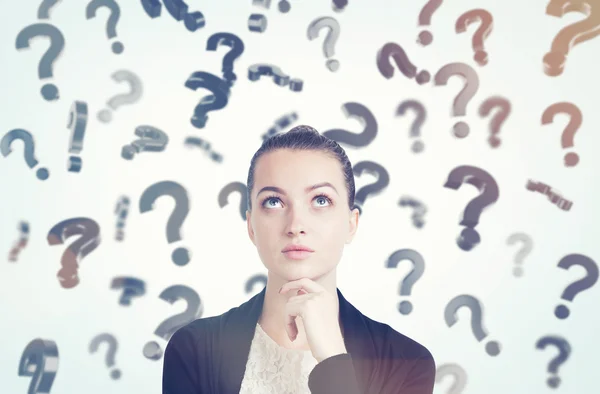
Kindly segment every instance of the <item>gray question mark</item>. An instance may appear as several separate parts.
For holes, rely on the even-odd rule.
[[[532,238],[528,235],[524,233],[512,233],[507,239],[507,244],[512,245],[519,241],[523,242],[524,245],[519,251],[515,257],[515,264],[522,264],[525,257],[532,251],[533,247],[533,242]],[[516,266],[513,270],[513,275],[517,277],[521,277],[523,275],[523,271],[521,267]]]
[[[470,65],[463,63],[449,63],[442,67],[436,74],[434,78],[436,86],[445,86],[451,76],[457,75],[463,77],[466,82],[463,88],[455,98],[452,108],[452,116],[462,116],[466,115],[466,106],[472,98],[477,92],[479,87],[479,79],[477,73]],[[453,134],[458,138],[464,138],[469,134],[470,128],[465,122],[459,120],[453,127]]]
[[[480,342],[489,335],[483,327],[482,316],[482,307],[478,299],[470,295],[460,295],[453,298],[447,305],[444,312],[445,321],[448,326],[451,327],[458,321],[457,314],[458,309],[465,306],[471,310],[471,328],[477,340]],[[487,353],[492,356],[495,356],[499,354],[501,349],[500,344],[496,341],[489,341],[485,347]]]
[[[168,341],[177,330],[192,321],[201,317],[203,313],[203,305],[199,296],[192,288],[182,285],[174,285],[164,289],[158,297],[172,304],[180,299],[184,299],[187,303],[187,307],[185,311],[179,314],[175,315],[164,321],[163,321],[153,333]],[[153,360],[158,360],[162,357],[163,351],[159,344],[153,341],[146,343],[143,349],[143,353],[146,358]]]
[[[160,197],[166,195],[170,196],[175,199],[175,208],[168,220],[166,229],[168,242],[170,243],[181,240],[180,229],[189,212],[189,200],[186,189],[179,184],[173,181],[160,181],[150,186],[145,190],[140,198],[139,207],[140,213],[144,213],[154,209],[154,203]],[[190,253],[187,248],[179,247],[172,252],[172,261],[179,266],[183,266],[189,263],[190,259]]]
[[[134,103],[138,101],[142,95],[143,89],[142,83],[139,77],[134,73],[127,70],[118,70],[111,75],[112,79],[117,82],[127,81],[131,89],[130,93],[114,96],[106,103],[114,110],[123,105]],[[104,109],[98,113],[98,119],[104,123],[109,123],[112,119],[112,114],[110,110]]]
[[[244,183],[235,181],[228,184],[219,192],[218,199],[219,206],[222,208],[228,204],[229,195],[234,192],[239,192],[241,197],[240,206],[240,212],[241,216],[244,221],[246,220],[246,212],[248,200],[247,191],[247,187]]]
[[[353,167],[354,174],[360,176],[365,172],[378,177],[377,181],[361,188],[355,195],[355,200],[356,202],[355,207],[359,209],[359,214],[362,214],[362,207],[367,196],[371,195],[371,196],[380,194],[389,184],[390,179],[389,174],[385,168],[379,164],[372,161],[363,161],[356,163]]]
[[[418,228],[422,228],[424,224],[423,217],[427,211],[426,206],[420,201],[413,198],[407,196],[403,196],[399,201],[399,206],[409,206],[414,208],[413,214],[411,217],[414,226]]]
[[[208,154],[212,160],[219,163],[223,161],[223,156],[219,153],[211,150],[211,144],[207,141],[203,140],[202,138],[196,137],[187,137],[185,141],[186,146],[196,146],[202,148],[206,154]]]
[[[106,31],[109,39],[113,38],[117,36],[116,30],[116,26],[120,16],[120,8],[115,0],[93,0],[86,6],[86,19],[88,20],[96,17],[96,11],[101,7],[105,7],[109,8],[111,12],[106,25]],[[118,54],[122,53],[124,49],[123,43],[116,41],[112,45],[112,49],[113,53]]]
[[[490,127],[493,134],[487,140],[492,148],[496,148],[501,144],[501,140],[496,136],[500,133],[500,128],[508,116],[511,112],[511,103],[505,98],[498,96],[493,96],[483,101],[479,108],[479,115],[483,117],[488,116],[490,112],[493,108],[498,108],[500,109],[492,119]]]
[[[266,30],[267,26],[267,18],[262,14],[251,14],[248,20],[248,27],[250,31],[262,33]],[[252,0],[252,6],[259,6],[266,9],[269,9],[272,0]]]
[[[558,263],[558,267],[567,270],[574,265],[582,267],[586,270],[586,275],[581,279],[569,285],[564,291],[561,296],[561,299],[572,301],[577,294],[593,286],[597,282],[599,275],[599,270],[597,264],[587,256],[579,254],[570,254],[563,257]],[[569,308],[565,305],[558,305],[555,309],[555,316],[561,319],[566,319],[570,313]]]
[[[69,140],[69,152],[79,154],[83,148],[83,142],[87,125],[88,109],[86,102],[79,101],[75,100],[70,109],[67,127],[71,132]],[[70,156],[68,163],[68,171],[79,172],[82,166],[82,159],[78,156]]]
[[[410,108],[414,110],[417,115],[415,120],[412,125],[411,130],[411,137],[416,137],[420,136],[420,131],[422,126],[426,119],[426,111],[423,105],[419,102],[415,100],[406,100],[399,105],[396,112],[396,116],[405,115],[406,110]],[[412,150],[414,153],[418,153],[422,152],[424,148],[424,144],[421,140],[413,141]]]
[[[245,284],[245,290],[246,294],[250,293],[253,290],[257,283],[262,283],[263,287],[267,285],[267,276],[264,274],[257,274],[255,275],[254,275],[250,278],[248,280]]]
[[[95,353],[98,349],[99,345],[105,341],[108,345],[108,350],[106,354],[105,362],[108,367],[112,367],[115,363],[115,354],[117,350],[118,346],[116,338],[112,334],[106,333],[102,333],[93,338],[89,346],[89,353]],[[118,369],[112,369],[110,375],[113,380],[119,379],[121,375],[121,371]]]
[[[19,239],[10,251],[9,254],[9,261],[13,262],[17,261],[18,255],[23,248],[27,245],[29,237],[29,231],[30,231],[28,222],[24,221],[20,221],[17,227],[20,233]]]
[[[168,135],[161,130],[155,127],[147,125],[141,125],[136,127],[134,134],[140,137],[140,139],[134,141],[130,144],[123,146],[121,154],[122,158],[129,160],[132,160],[135,154],[145,151],[150,152],[157,152],[164,151],[169,141]]]
[[[280,86],[287,86],[289,83],[289,89],[297,92],[301,91],[303,87],[303,80],[299,79],[291,79],[288,75],[284,74],[280,68],[276,66],[268,64],[264,64],[254,64],[248,68],[248,76],[249,80],[254,81],[260,80],[261,75],[272,76],[275,83]]]
[[[440,383],[444,377],[450,375],[455,377],[454,381],[452,385],[446,393],[447,394],[461,394],[466,386],[467,380],[467,376],[466,372],[463,368],[456,364],[452,363],[447,363],[438,367],[436,371],[436,383]]]
[[[117,203],[115,209],[114,213],[118,215],[117,228],[115,238],[118,241],[122,241],[124,238],[124,234],[123,229],[125,225],[125,220],[128,214],[130,202],[130,199],[126,196],[122,196]]]
[[[298,115],[297,112],[292,112],[282,116],[275,121],[275,125],[270,128],[267,132],[261,136],[263,140],[265,140],[275,135],[282,130],[288,127],[298,119]]]
[[[38,74],[40,79],[52,78],[53,74],[52,68],[54,63],[64,49],[65,43],[64,37],[59,29],[50,24],[44,23],[36,23],[26,27],[19,32],[16,39],[16,49],[20,50],[24,48],[30,48],[30,42],[33,37],[44,36],[50,38],[50,46],[40,61],[38,68]],[[58,88],[53,84],[49,83],[42,86],[41,93],[45,100],[52,101],[59,98],[59,93]]]
[[[19,139],[24,142],[24,154],[25,160],[29,168],[35,167],[38,163],[34,155],[34,143],[33,136],[28,131],[21,129],[13,129],[4,136],[0,142],[0,151],[5,158],[12,152],[11,145],[14,140]],[[49,176],[49,171],[44,167],[37,169],[36,174],[37,178],[41,180],[46,180]]]
[[[57,4],[61,0],[43,0],[38,9],[38,19],[49,19],[49,12],[52,7]]]
[[[326,65],[329,70],[333,72],[337,71],[340,65],[338,60],[330,59],[334,54],[334,48],[340,33],[340,26],[337,20],[331,17],[321,17],[312,21],[309,25],[307,31],[308,39],[312,41],[319,36],[320,30],[325,27],[329,27],[329,31],[323,45],[323,50],[325,55],[329,60],[327,60]]]
[[[412,249],[402,249],[394,252],[388,259],[386,263],[386,268],[397,268],[400,261],[407,260],[412,261],[413,268],[410,272],[402,281],[400,287],[400,295],[411,295],[412,288],[416,282],[420,279],[424,272],[425,268],[425,263],[421,254]],[[410,314],[413,308],[411,302],[406,300],[399,303],[398,308],[399,312],[404,315]]]
[[[377,66],[379,71],[385,78],[390,79],[394,74],[394,68],[391,62],[392,58],[400,71],[407,77],[413,79],[416,75],[415,79],[420,86],[421,85],[429,82],[431,76],[427,70],[422,70],[417,73],[417,69],[415,65],[411,63],[404,49],[396,43],[392,42],[388,42],[377,52],[376,59]]]
[[[545,349],[549,344],[557,347],[559,351],[559,355],[552,359],[548,367],[548,372],[552,373],[554,376],[547,378],[547,385],[552,388],[557,388],[560,384],[561,380],[558,374],[558,367],[562,364],[569,358],[571,351],[571,345],[562,337],[554,335],[549,335],[541,338],[536,342],[536,348],[541,350]]]
[[[54,341],[37,338],[28,343],[21,356],[18,371],[18,376],[32,377],[27,394],[49,393],[57,373],[59,361],[59,357],[57,345]]]
[[[131,301],[133,297],[139,297],[145,294],[145,283],[143,280],[132,277],[114,277],[111,283],[111,289],[122,289],[123,291],[119,300],[119,304],[125,306],[131,305]]]
[[[354,147],[364,147],[368,145],[374,140],[377,135],[378,129],[378,123],[372,112],[365,106],[356,102],[348,102],[343,104],[342,109],[346,117],[355,118],[359,120],[363,126],[363,131],[358,134],[352,133],[343,129],[334,129],[328,130],[322,133],[325,136],[336,141],[336,142],[350,145]]]

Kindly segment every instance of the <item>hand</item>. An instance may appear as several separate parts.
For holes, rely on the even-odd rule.
[[[320,362],[325,359],[338,354],[347,353],[338,320],[339,310],[336,306],[336,295],[330,294],[323,286],[308,278],[302,278],[284,284],[278,293],[283,294],[293,290],[297,290],[297,295],[289,297],[285,306],[286,320],[286,331],[291,341],[295,340],[298,330],[295,320],[299,315],[302,320],[308,342],[313,356]]]

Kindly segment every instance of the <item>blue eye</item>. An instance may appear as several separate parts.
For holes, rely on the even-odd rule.
[[[323,193],[317,195],[312,199],[314,200],[319,198],[324,199],[331,205],[333,205],[333,202],[329,196]],[[265,203],[272,200],[281,200],[275,195],[271,195],[266,197],[262,200],[261,206],[265,207]],[[323,205],[318,205],[321,206],[325,206]]]

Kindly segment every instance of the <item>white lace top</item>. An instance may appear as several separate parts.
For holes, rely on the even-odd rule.
[[[287,349],[278,345],[257,323],[243,379],[241,385],[240,394],[311,394],[308,385],[308,377],[313,368],[318,364],[310,350]]]

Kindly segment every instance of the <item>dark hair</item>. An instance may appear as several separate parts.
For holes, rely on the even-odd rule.
[[[252,158],[248,174],[247,183],[247,208],[250,212],[252,208],[251,201],[251,194],[254,184],[254,178],[255,166],[258,160],[263,154],[280,149],[303,150],[311,150],[323,152],[338,160],[342,168],[348,196],[348,208],[354,209],[355,189],[354,175],[351,163],[346,154],[344,149],[334,140],[320,134],[317,130],[310,126],[304,125],[298,125],[285,133],[277,134],[263,141],[262,145],[256,152]]]

